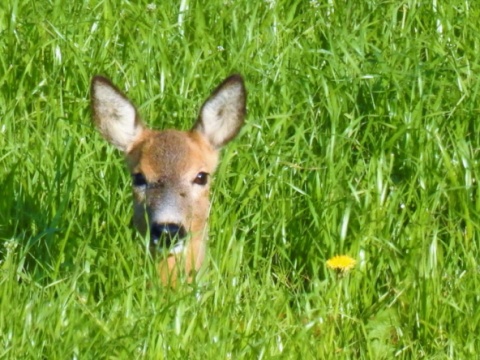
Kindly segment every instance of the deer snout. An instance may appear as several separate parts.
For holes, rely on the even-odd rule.
[[[171,252],[175,252],[179,251],[183,249],[183,240],[187,237],[187,232],[184,226],[178,224],[172,223],[155,223],[151,225],[150,234],[150,245],[155,249],[171,249]]]

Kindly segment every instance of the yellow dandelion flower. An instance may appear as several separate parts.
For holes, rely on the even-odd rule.
[[[356,261],[356,260],[349,256],[345,255],[338,255],[340,256],[335,256],[330,259],[326,262],[328,268],[339,271],[343,272],[347,272],[355,267]]]

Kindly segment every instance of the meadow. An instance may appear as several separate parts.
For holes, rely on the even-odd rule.
[[[0,359],[475,359],[480,352],[480,193],[477,188],[480,175],[480,2],[468,0],[393,0],[133,1],[121,0],[39,1],[3,0],[0,10]],[[159,285],[154,262],[146,249],[148,242],[131,227],[131,180],[120,153],[104,141],[92,125],[89,103],[89,83],[94,74],[108,75],[136,103],[145,122],[155,128],[190,128],[202,103],[219,82],[231,73],[243,74],[248,92],[247,121],[238,138],[225,148],[213,185],[208,260],[195,282],[172,289]],[[338,254],[356,259],[354,268],[344,271],[327,268],[327,261]]]

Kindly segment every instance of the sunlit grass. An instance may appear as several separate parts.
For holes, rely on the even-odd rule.
[[[128,2],[124,1],[28,2],[6,0],[0,9],[0,358],[121,358],[236,359],[240,358],[471,359],[479,354],[479,235],[480,218],[479,171],[480,10],[475,2],[365,1],[361,2],[307,1]],[[131,189],[121,154],[104,143],[91,124],[88,97],[89,81],[94,74],[108,75],[137,103],[146,122],[155,127],[190,128],[204,99],[220,81],[234,71],[244,74],[249,94],[247,123],[238,139],[224,150],[213,188],[208,262],[198,282],[172,290],[159,286],[144,240],[131,227]],[[341,253],[350,255],[356,267],[344,275],[329,269],[326,261]]]

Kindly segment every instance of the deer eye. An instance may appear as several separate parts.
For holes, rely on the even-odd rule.
[[[144,175],[140,173],[134,173],[136,174],[132,174],[132,181],[134,186],[137,187],[141,187],[147,185],[147,181]]]
[[[196,176],[193,182],[194,183],[198,185],[202,185],[203,186],[207,184],[208,180],[208,178],[209,174],[204,172],[199,172]]]

